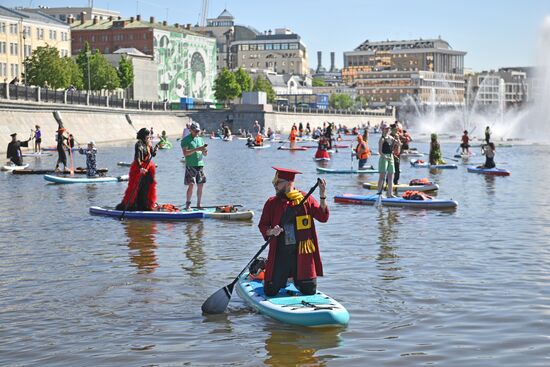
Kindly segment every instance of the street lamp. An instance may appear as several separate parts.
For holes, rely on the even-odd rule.
[[[88,94],[89,94],[91,89],[90,68],[89,59],[91,55],[91,50],[88,50],[84,53],[86,53],[87,61],[87,70],[88,88]]]

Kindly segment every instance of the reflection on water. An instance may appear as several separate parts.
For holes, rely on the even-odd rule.
[[[183,265],[182,268],[188,272],[190,276],[201,276],[205,274],[205,270],[204,267],[206,258],[203,247],[204,224],[202,220],[197,222],[190,222],[185,224],[184,231],[187,239],[184,253],[186,258],[191,262],[190,266]]]
[[[155,251],[158,247],[154,240],[157,233],[157,223],[144,221],[130,221],[132,220],[122,222],[126,233],[129,239],[128,246],[130,250],[130,258],[132,263],[136,265],[138,269],[138,273],[152,273],[159,265],[157,261],[157,257]]]
[[[394,250],[396,250],[395,243],[397,242],[399,225],[401,224],[399,220],[399,211],[390,209],[387,210],[381,209],[378,214],[377,222],[379,230],[379,240],[378,242],[380,246],[378,255],[376,259],[377,263],[382,275],[383,280],[395,280],[401,278],[396,276],[400,268],[397,264],[399,257]]]
[[[488,195],[494,196],[496,192],[495,180],[496,178],[495,176],[487,175],[483,175],[484,181],[485,181],[487,190],[486,191]]]
[[[340,336],[341,329],[337,328],[326,328],[321,329],[299,328],[286,327],[282,325],[271,325],[263,330],[268,336],[265,341],[265,347],[267,354],[264,363],[270,366],[294,366],[298,365],[311,366],[326,366],[330,359],[334,359],[334,356],[320,354],[320,351],[331,348],[335,348],[341,345],[342,340]]]

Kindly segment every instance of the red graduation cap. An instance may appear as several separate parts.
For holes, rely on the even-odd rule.
[[[294,181],[296,173],[297,174],[301,174],[301,172],[295,170],[277,167],[271,167],[277,171],[277,177],[280,179],[290,181]]]

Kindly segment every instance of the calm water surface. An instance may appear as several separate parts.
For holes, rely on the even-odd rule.
[[[200,313],[200,306],[208,296],[233,279],[263,242],[256,226],[263,203],[271,194],[272,164],[303,170],[296,185],[306,192],[317,178],[312,150],[293,153],[272,149],[255,151],[244,148],[244,141],[210,141],[204,204],[240,203],[256,211],[254,221],[241,223],[210,220],[182,223],[125,222],[88,215],[90,205],[116,205],[122,196],[126,183],[90,185],[48,185],[41,176],[0,175],[0,200],[4,203],[0,218],[0,365],[11,366],[360,366],[546,366],[550,365],[550,228],[550,201],[547,187],[539,184],[550,181],[549,147],[528,145],[497,149],[497,163],[513,172],[511,177],[489,177],[468,173],[463,165],[456,170],[430,172],[403,164],[402,182],[425,176],[442,186],[436,197],[457,199],[458,210],[446,212],[333,204],[330,200],[331,217],[328,223],[317,225],[326,275],[319,282],[319,288],[337,299],[350,310],[351,320],[348,328],[315,330],[284,325],[251,311],[234,293],[227,314],[208,318]],[[159,202],[184,203],[183,164],[178,161],[182,153],[176,147],[157,156]],[[113,175],[125,174],[128,168],[117,167],[115,162],[132,159],[132,142],[115,147],[99,147],[98,166],[110,168]],[[327,175],[329,197],[343,193],[368,193],[360,184],[377,176]],[[351,163],[349,149],[340,149],[328,167],[347,168]],[[56,158],[25,158],[31,165],[53,168]],[[445,154],[453,155],[456,144],[443,144]],[[84,165],[84,159],[78,156],[77,165]],[[417,144],[422,151],[427,144]]]

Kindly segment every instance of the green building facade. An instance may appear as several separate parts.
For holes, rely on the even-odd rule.
[[[158,67],[158,90],[159,100],[166,100],[170,102],[179,102],[181,97],[189,97],[210,102],[215,101],[213,87],[217,71],[216,66],[217,52],[216,39],[187,33],[173,32],[166,30],[154,29],[154,59]]]

